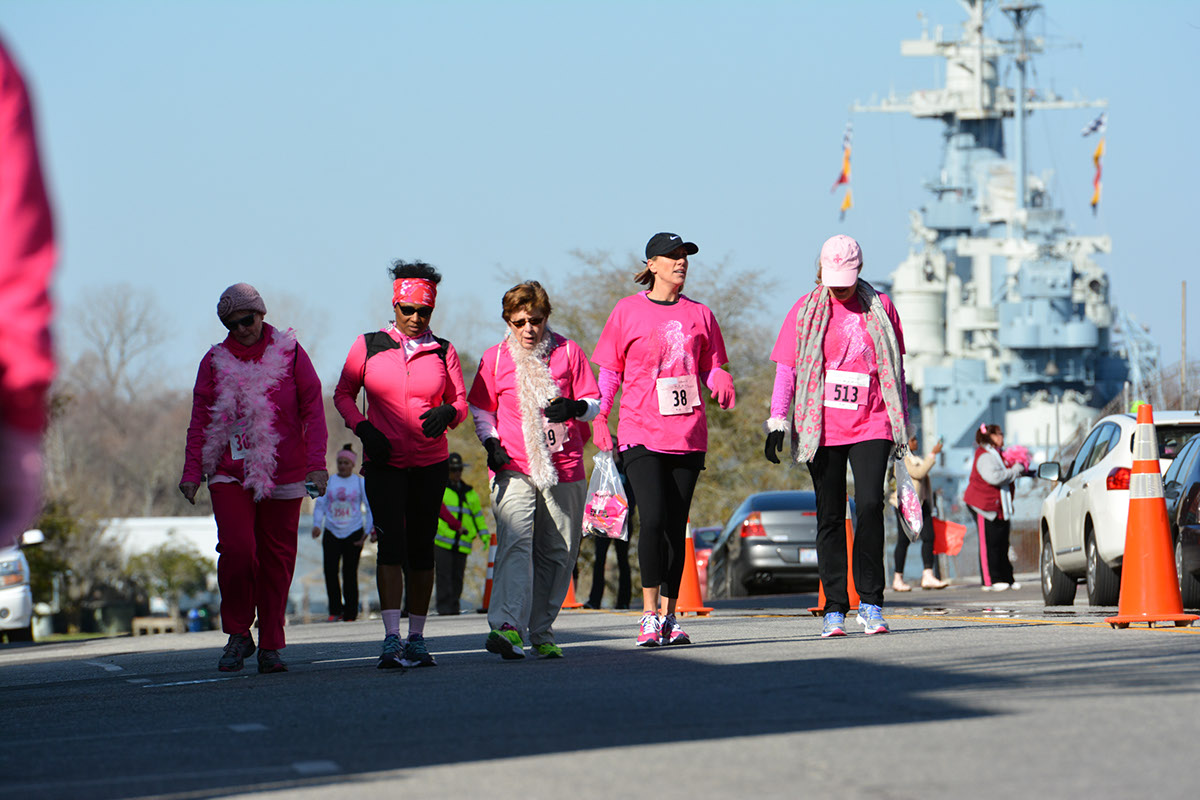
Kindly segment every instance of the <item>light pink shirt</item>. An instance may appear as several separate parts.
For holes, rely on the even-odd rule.
[[[619,415],[618,438],[622,448],[641,444],[653,451],[673,453],[707,451],[707,426],[705,408],[702,402],[686,414],[664,415],[661,411],[657,382],[661,378],[692,376],[698,389],[704,384],[700,376],[728,362],[720,327],[709,308],[682,295],[676,303],[667,305],[653,302],[642,292],[622,299],[616,304],[600,336],[591,360],[599,366],[623,375],[623,384]]]
[[[832,314],[824,340],[825,370],[839,370],[867,375],[869,380],[865,398],[854,410],[824,406],[824,425],[820,445],[840,445],[876,439],[892,440],[891,428],[879,385],[876,355],[866,324],[866,317],[856,296],[844,303],[831,296]],[[770,357],[778,364],[795,369],[796,349],[796,316],[808,295],[799,299],[786,316]],[[893,304],[885,294],[879,293],[881,303],[893,326],[901,355],[905,352],[901,323]]]

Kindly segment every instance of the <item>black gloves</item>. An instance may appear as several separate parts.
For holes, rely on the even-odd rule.
[[[776,464],[781,463],[777,455],[783,449],[784,435],[785,431],[769,431],[766,438],[764,450],[764,454],[767,460]]]
[[[386,464],[390,458],[392,448],[389,439],[377,427],[367,420],[363,420],[355,426],[354,432],[362,441],[364,452],[371,461]]]
[[[499,440],[494,437],[490,437],[484,443],[485,450],[487,451],[487,466],[491,469],[493,473],[499,473],[511,459]]]
[[[422,431],[425,437],[432,439],[442,435],[456,414],[454,407],[449,404],[443,404],[427,411],[418,418],[422,421]]]
[[[581,416],[587,411],[587,404],[580,400],[570,400],[559,396],[551,401],[544,411],[545,418],[552,423],[562,423]]]

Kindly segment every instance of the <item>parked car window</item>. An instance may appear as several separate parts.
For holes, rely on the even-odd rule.
[[[752,509],[759,511],[790,510],[816,510],[815,494],[811,492],[785,492],[757,494],[752,497]]]
[[[1074,460],[1071,472],[1066,478],[1072,477],[1078,474],[1087,468],[1091,453],[1105,425],[1100,425],[1091,432],[1080,449]]]
[[[1155,430],[1160,458],[1175,458],[1189,439],[1200,431],[1200,426],[1194,425],[1164,425],[1155,425]],[[1132,450],[1132,437],[1129,444]]]
[[[1197,452],[1200,452],[1200,436],[1194,436],[1187,443],[1170,465],[1163,477],[1164,486],[1168,485],[1173,482],[1185,482],[1190,473],[1190,468],[1196,457]]]
[[[1080,470],[1089,469],[1100,463],[1111,450],[1115,442],[1120,436],[1120,427],[1110,422],[1102,425],[1086,464]]]

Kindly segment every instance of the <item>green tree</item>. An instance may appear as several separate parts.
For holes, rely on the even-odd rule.
[[[209,576],[214,570],[214,565],[190,544],[182,544],[172,540],[160,545],[154,549],[130,558],[126,570],[130,583],[147,596],[159,596],[167,600],[173,610],[179,611],[181,596],[185,594],[194,595],[207,589]]]

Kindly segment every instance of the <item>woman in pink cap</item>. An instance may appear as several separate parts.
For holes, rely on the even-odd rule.
[[[853,545],[854,582],[861,599],[857,619],[868,635],[888,632],[882,613],[884,582],[883,489],[892,458],[907,452],[907,400],[903,366],[904,342],[899,316],[889,298],[859,278],[863,258],[859,244],[851,237],[838,234],[825,241],[817,263],[817,289],[799,299],[786,316],[770,358],[778,364],[764,455],[776,464],[787,431],[791,430],[792,460],[808,465],[816,495],[818,522],[817,544],[819,572],[826,596],[822,637],[845,636],[845,616],[849,611],[845,522],[847,462],[854,474],[857,521]]]
[[[323,563],[330,621],[354,621],[359,610],[358,567],[362,549],[369,535],[374,532],[373,516],[366,497],[364,477],[352,473],[358,457],[348,442],[336,455],[336,474],[330,477],[326,492],[314,503],[312,537],[322,539]]]
[[[396,261],[391,269],[394,322],[383,329],[358,336],[347,357],[334,396],[335,407],[363,444],[365,486],[378,536],[377,578],[385,635],[378,669],[436,666],[423,635],[435,576],[434,541],[448,477],[448,449],[445,431],[460,424],[468,412],[458,353],[449,342],[434,335],[430,328],[441,274],[427,263]],[[406,574],[408,578],[408,638],[402,641],[399,632]],[[355,405],[362,389],[366,389],[367,415]]]
[[[249,629],[258,617],[258,671],[264,673],[288,671],[278,652],[285,646],[284,619],[288,594],[295,566],[300,508],[306,489],[315,496],[324,492],[328,476],[325,466],[326,428],[321,386],[310,359],[291,330],[281,331],[264,322],[265,303],[250,284],[238,283],[225,290],[217,305],[217,314],[229,333],[223,342],[212,347],[201,361],[196,380],[180,490],[192,504],[201,481],[207,481],[218,529],[218,575],[222,629],[230,636],[217,667],[222,671],[238,671],[256,648]]]
[[[706,386],[721,409],[733,409],[736,399],[732,377],[721,368],[727,361],[722,332],[710,308],[681,294],[688,274],[688,256],[698,253],[698,246],[672,233],[658,233],[646,243],[646,266],[634,279],[649,289],[618,301],[604,326],[591,359],[600,367],[600,413],[593,425],[596,444],[603,450],[613,450],[607,418],[619,388],[622,392],[618,426],[622,460],[640,516],[639,558],[643,588],[643,611],[636,645],[646,647],[691,642],[674,617],[686,556],[686,530],[691,500],[707,451],[707,419],[699,386]],[[666,615],[659,618],[660,597],[667,597]]]

